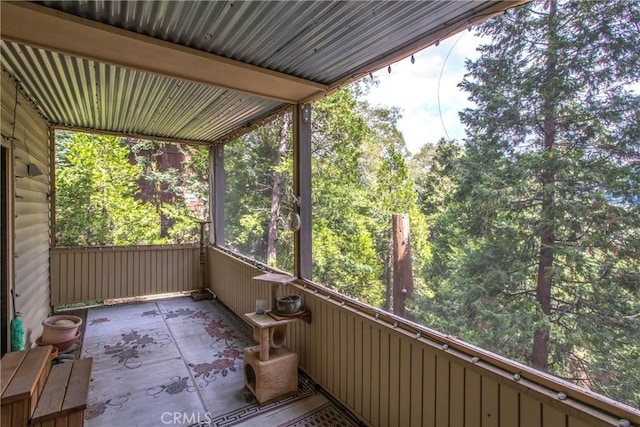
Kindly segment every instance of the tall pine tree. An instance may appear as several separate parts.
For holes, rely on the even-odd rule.
[[[640,318],[640,132],[640,97],[631,90],[640,82],[640,4],[635,1],[598,2],[549,0],[527,4],[485,24],[479,32],[493,40],[480,48],[481,58],[467,64],[469,73],[462,85],[477,106],[460,114],[467,129],[466,149],[460,164],[460,178],[455,204],[458,218],[469,236],[463,247],[455,248],[455,271],[450,274],[449,310],[458,324],[449,330],[484,346],[636,406],[640,406]]]

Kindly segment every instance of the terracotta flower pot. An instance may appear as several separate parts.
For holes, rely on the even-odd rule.
[[[36,339],[36,344],[39,346],[52,345],[53,347],[58,349],[58,351],[63,351],[68,349],[80,336],[81,335],[79,331],[77,331],[75,335],[70,339],[65,341],[54,343],[47,343],[42,340],[42,336]]]
[[[46,318],[42,323],[44,328],[43,330],[42,341],[45,344],[54,344],[71,340],[76,336],[79,327],[82,323],[82,319],[79,317],[71,315],[57,315]]]

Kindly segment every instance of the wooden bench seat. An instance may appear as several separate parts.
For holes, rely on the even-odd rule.
[[[38,399],[42,392],[51,368],[50,357],[52,346],[44,346],[23,351],[7,353],[3,356],[1,362],[1,387],[2,393],[0,398],[1,406],[1,426],[26,426],[29,420],[35,411]]]
[[[84,413],[87,405],[87,401],[93,358],[86,358],[67,363],[56,365],[52,368],[37,406],[31,422],[34,427],[45,427],[62,425],[69,427],[82,426],[84,421]]]

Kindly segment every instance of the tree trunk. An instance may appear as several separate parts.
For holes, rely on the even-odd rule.
[[[271,194],[271,205],[267,239],[267,256],[266,261],[267,265],[274,265],[276,260],[276,248],[278,236],[277,227],[280,207],[281,195],[282,177],[281,173],[276,171],[274,175]],[[286,153],[287,147],[288,133],[290,122],[290,116],[287,112],[282,119],[282,125],[279,133],[276,159],[274,167],[276,170],[279,166]]]
[[[402,317],[406,317],[405,305],[407,300],[411,295],[413,291],[412,259],[411,257],[409,219],[408,214],[393,214],[393,299],[393,313]]]
[[[540,221],[542,227],[540,237],[540,246],[537,277],[536,298],[545,319],[535,330],[533,340],[532,366],[543,371],[548,371],[548,361],[550,333],[548,319],[551,313],[552,268],[554,261],[554,246],[555,240],[554,217],[555,191],[553,187],[555,179],[554,165],[546,164],[543,168],[541,175],[542,193],[542,203]],[[554,79],[557,73],[557,57],[555,44],[557,0],[549,0],[549,27],[548,40],[549,44],[545,77],[543,109],[544,118],[543,127],[544,131],[543,150],[547,154],[554,150],[556,131],[555,94]]]

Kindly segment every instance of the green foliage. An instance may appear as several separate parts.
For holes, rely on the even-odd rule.
[[[344,89],[314,105],[313,116],[314,129],[312,145],[313,153],[312,161],[313,203],[313,270],[314,280],[338,290],[348,295],[374,305],[381,305],[384,293],[383,270],[376,247],[376,238],[372,218],[373,205],[364,174],[362,146],[368,133],[367,123],[352,91]]]
[[[127,245],[151,242],[159,243],[159,220],[152,205],[134,199],[137,191],[136,181],[141,175],[141,167],[130,164],[128,159],[129,149],[120,139],[115,137],[64,133],[58,140],[60,148],[57,152],[56,193],[57,216],[56,221],[58,234],[57,241],[59,245]]]
[[[320,283],[326,284],[345,294],[378,307],[382,305],[384,292],[381,279],[383,268],[378,259],[373,238],[367,229],[353,221],[353,225],[358,228],[347,230],[343,228],[333,229],[322,219],[318,224],[314,224],[313,258],[314,262],[314,280]]]
[[[418,206],[412,176],[407,165],[408,154],[402,136],[397,128],[398,111],[394,109],[372,108],[361,100],[367,88],[360,84],[339,91],[314,104],[312,115],[312,141],[313,277],[316,281],[360,300],[379,307],[383,305],[390,276],[391,220],[393,213],[410,213],[414,263],[421,269],[429,254],[426,222]],[[267,259],[267,228],[270,220],[273,185],[277,172],[283,176],[280,211],[276,213],[279,226],[276,267],[289,271],[293,269],[292,248],[292,234],[287,228],[287,214],[292,211],[292,155],[290,147],[280,160],[278,142],[282,123],[279,119],[226,146],[225,151],[226,196],[225,205],[226,245],[263,262]],[[420,287],[425,284],[419,276],[416,281]]]
[[[478,107],[461,113],[468,135],[462,156],[445,160],[434,155],[433,165],[420,181],[422,210],[434,222],[431,235],[434,257],[426,270],[434,294],[423,294],[412,310],[424,321],[437,328],[524,363],[531,363],[536,348],[532,339],[536,331],[547,330],[550,338],[546,353],[550,372],[632,405],[640,407],[640,364],[640,323],[635,315],[640,313],[640,97],[629,91],[630,85],[640,83],[639,33],[636,25],[640,12],[637,2],[552,1],[524,6],[484,25],[480,32],[492,38],[491,44],[480,47],[481,57],[468,65],[469,76],[462,84]],[[541,280],[549,285],[550,295],[545,297]],[[448,149],[441,140],[435,151]]]
[[[160,218],[160,237],[169,243],[198,243],[200,227],[198,221],[207,220],[208,202],[208,148],[204,146],[190,146],[182,144],[172,144],[147,140],[127,139],[136,164],[142,167],[142,173],[138,181],[142,191],[139,196],[153,205]]]
[[[200,209],[206,211],[208,196],[208,151],[206,147],[193,147],[160,143],[151,141],[57,131],[56,136],[56,202],[57,244],[62,245],[115,245],[189,243],[197,242],[199,238],[199,226],[196,222],[203,217],[193,210]],[[180,169],[165,166],[167,155],[189,160],[188,164],[180,164]],[[185,194],[189,194],[196,206],[190,207],[185,200]]]
[[[276,267],[289,271],[293,271],[293,234],[286,229],[287,216],[293,209],[291,141],[290,130],[286,142],[286,155],[278,160],[279,138],[284,119],[282,117],[225,146],[224,154],[225,158],[225,244],[237,251],[264,263],[267,261],[267,235],[271,212],[273,180],[277,172],[282,179],[280,199],[280,208],[276,214],[279,232],[276,244]]]

